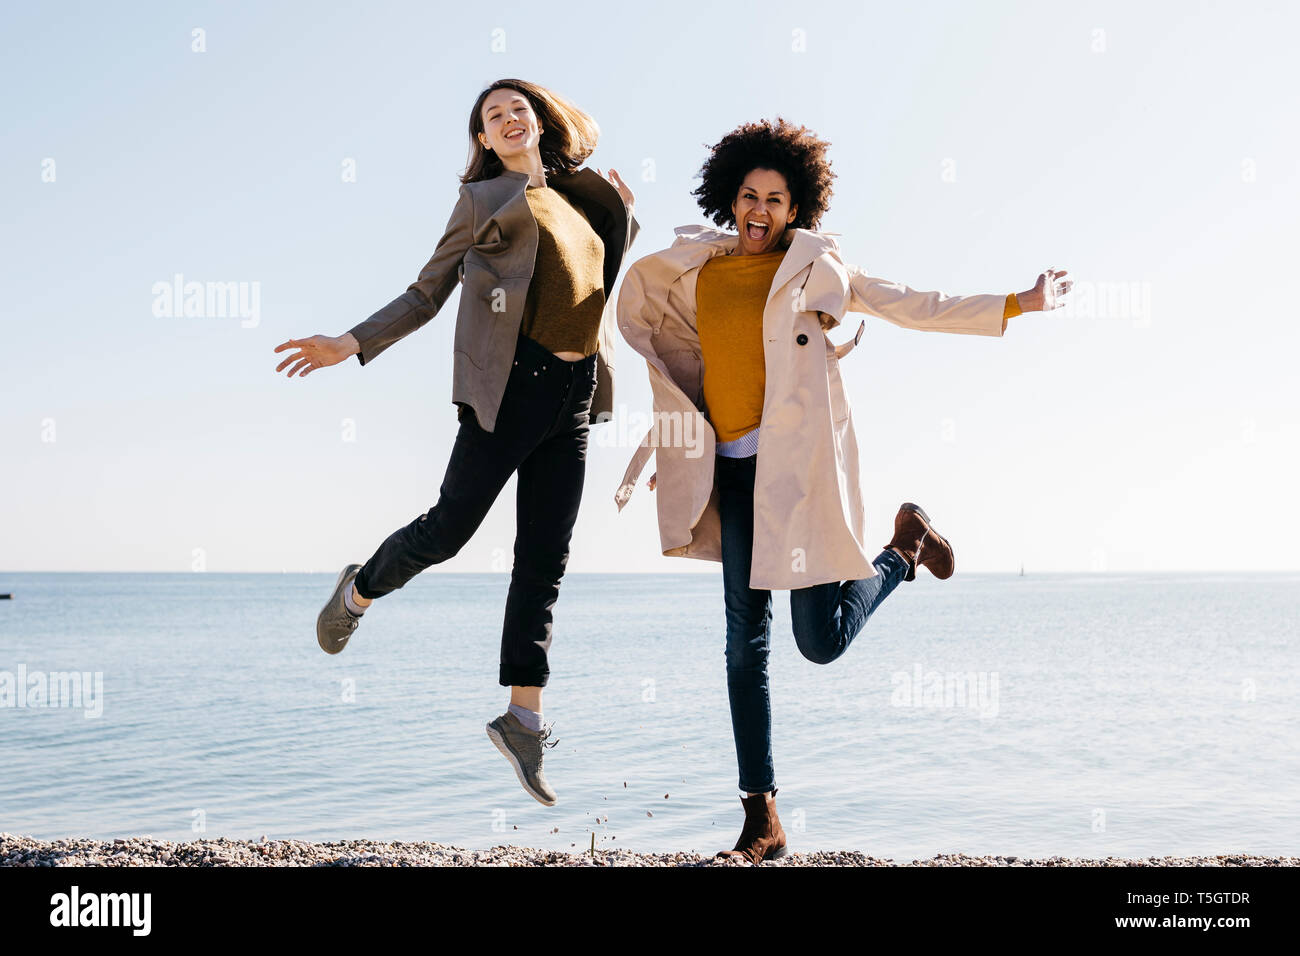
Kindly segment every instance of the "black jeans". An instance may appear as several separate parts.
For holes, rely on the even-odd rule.
[[[502,635],[499,683],[504,686],[545,686],[549,675],[547,656],[551,640],[552,618],[583,488],[589,427],[588,415],[596,384],[596,354],[575,362],[563,361],[534,340],[521,335],[493,433],[481,429],[471,408],[460,408],[461,423],[436,505],[385,540],[355,578],[355,588],[362,598],[375,599],[399,588],[424,569],[453,557],[475,533],[512,473],[517,472],[517,525],[513,566]]]

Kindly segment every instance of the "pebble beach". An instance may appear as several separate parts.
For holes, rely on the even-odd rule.
[[[431,842],[389,842],[366,840],[315,842],[270,839],[242,840],[221,838],[178,842],[155,840],[148,836],[109,840],[69,839],[46,841],[0,832],[0,866],[25,867],[62,866],[176,866],[181,867],[264,866],[580,866],[665,867],[750,866],[746,861],[682,852],[658,854],[604,849],[574,853],[507,846],[475,851]],[[1300,866],[1300,857],[1225,854],[1210,856],[1087,859],[1056,856],[1041,858],[948,854],[902,862],[852,851],[792,852],[784,858],[763,863],[768,866],[864,867],[914,866],[965,867],[1170,867]]]

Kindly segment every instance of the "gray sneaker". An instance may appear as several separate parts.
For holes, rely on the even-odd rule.
[[[553,806],[556,802],[556,795],[545,779],[542,766],[543,748],[554,747],[559,741],[546,742],[551,733],[551,725],[547,724],[541,732],[534,732],[525,727],[512,712],[507,712],[486,725],[487,734],[495,746],[510,762],[514,768],[520,783],[528,793],[545,806]]]
[[[328,654],[337,654],[342,650],[359,624],[360,617],[351,613],[344,604],[345,588],[352,588],[352,583],[362,566],[357,564],[349,564],[342,571],[337,579],[335,589],[318,616],[317,627],[318,644]]]

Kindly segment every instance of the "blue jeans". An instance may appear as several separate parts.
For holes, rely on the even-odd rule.
[[[726,666],[731,717],[739,770],[739,788],[747,793],[761,793],[775,789],[767,665],[770,644],[772,592],[749,588],[753,543],[753,493],[757,455],[739,459],[718,456],[715,461],[719,498],[726,623]],[[907,561],[888,548],[872,561],[878,573],[870,578],[822,584],[790,591],[792,628],[798,649],[811,662],[826,664],[839,658],[847,649],[875,609],[891,593],[908,571]]]

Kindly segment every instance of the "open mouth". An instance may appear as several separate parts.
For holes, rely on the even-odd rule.
[[[505,134],[503,137],[509,141],[516,141],[523,138],[525,134],[525,130],[521,128],[515,128]]]
[[[748,220],[745,227],[747,237],[753,241],[763,241],[769,233],[770,228],[766,223],[762,223],[754,220]]]

